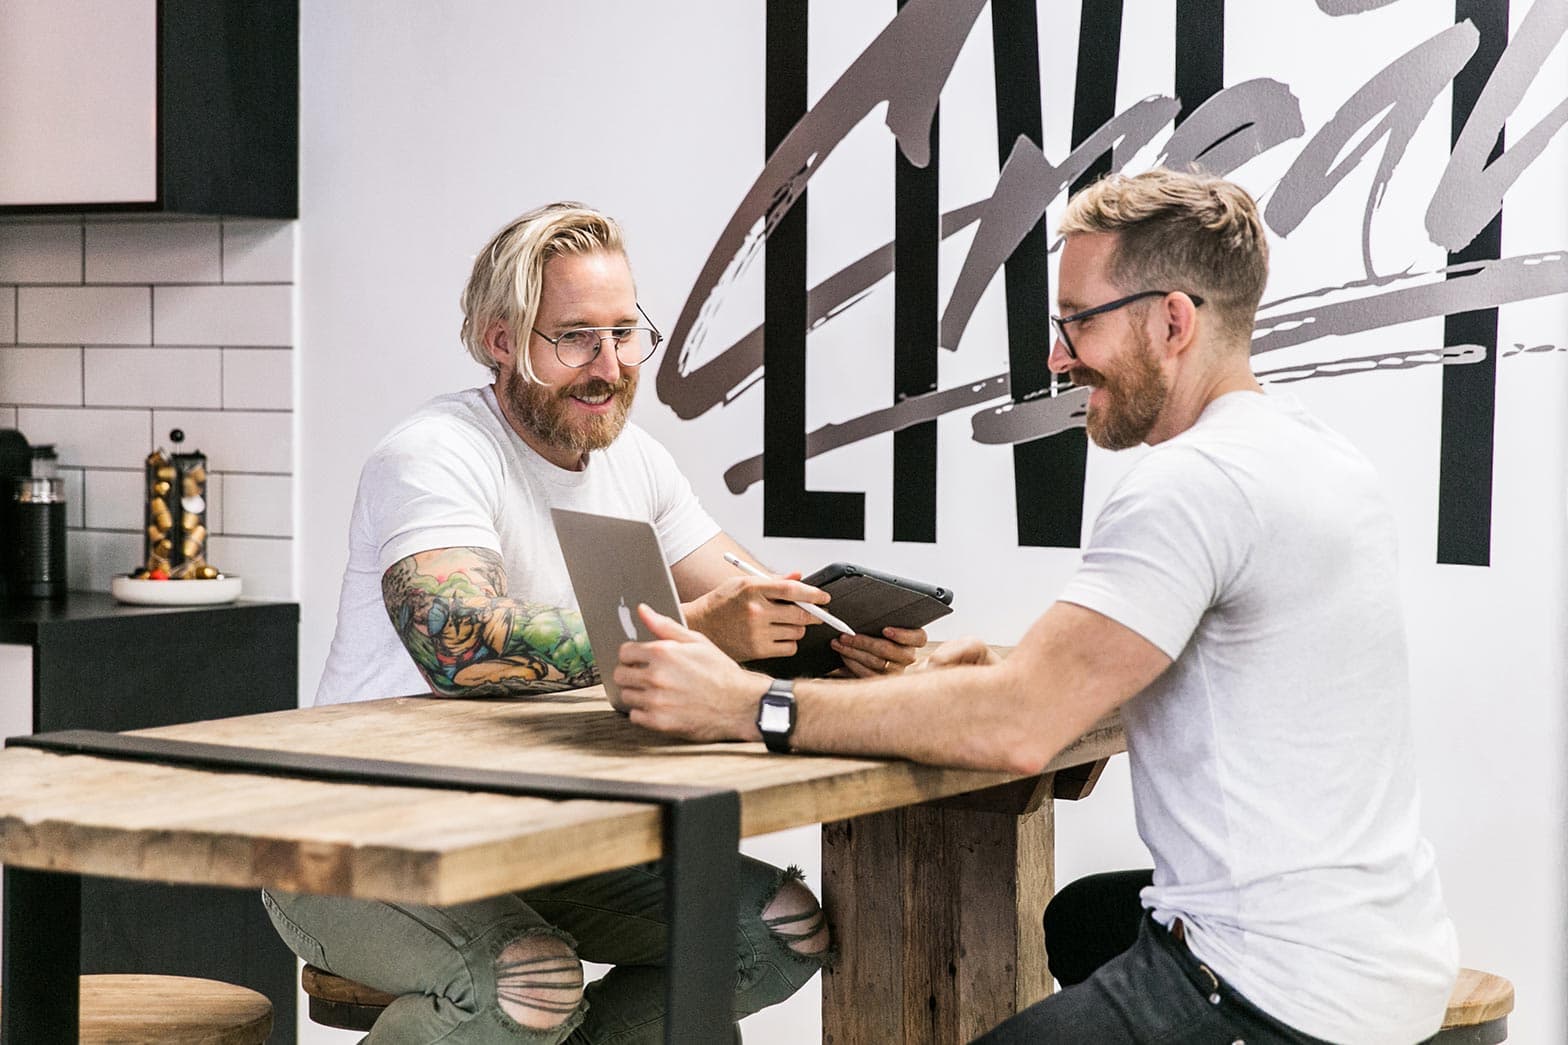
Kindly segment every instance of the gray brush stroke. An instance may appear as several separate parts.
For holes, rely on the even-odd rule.
[[[879,435],[933,420],[951,411],[1008,396],[1010,387],[1009,374],[1002,373],[957,387],[905,398],[896,405],[867,413],[843,423],[830,423],[807,433],[805,454],[808,458]],[[763,454],[758,454],[737,462],[724,472],[724,480],[731,493],[739,494],[763,478]]]
[[[1261,314],[1253,356],[1333,335],[1353,334],[1394,324],[1568,292],[1568,255],[1551,252],[1449,267],[1430,273],[1408,274],[1321,288],[1266,303],[1263,314],[1283,304],[1366,287],[1434,280],[1428,285],[1386,291],[1352,301],[1326,304],[1318,308],[1271,315]],[[823,426],[807,434],[806,454],[808,458],[872,437],[934,419],[950,411],[1010,396],[1008,375],[1003,373],[955,388],[905,399],[896,405],[864,414],[845,422]],[[995,446],[1035,439],[1081,425],[1087,398],[1086,389],[1070,388],[1053,397],[1042,394],[1021,403],[1007,403],[997,410],[980,412],[971,419],[975,441]],[[762,478],[762,454],[740,460],[725,472],[726,485],[737,495]],[[1459,346],[1439,361],[1444,364],[1469,363],[1482,358],[1480,346]],[[1320,370],[1314,377],[1341,376],[1333,367],[1380,356],[1302,364]],[[1302,365],[1259,373],[1280,383]],[[1552,351],[1551,345],[1531,351]],[[1409,358],[1409,352],[1389,355]]]
[[[1368,277],[1375,275],[1370,246],[1372,220],[1395,170],[1412,138],[1438,98],[1476,50],[1480,33],[1467,21],[1445,29],[1402,55],[1358,89],[1311,139],[1284,176],[1265,209],[1264,216],[1270,227],[1283,237],[1294,231],[1380,140],[1387,139],[1364,209],[1361,233],[1363,264]],[[1345,158],[1334,164],[1351,140],[1382,113],[1382,117]]]
[[[930,160],[930,130],[941,91],[986,0],[910,0],[774,150],[714,245],[697,278],[670,336],[670,346],[656,377],[657,396],[685,420],[702,413],[693,404],[720,402],[733,386],[732,365],[713,371],[709,365],[687,370],[706,336],[709,320],[721,305],[725,291],[756,257],[766,239],[837,145],[878,103],[887,102],[886,123],[908,161],[921,168]],[[721,388],[708,387],[717,380],[726,381]]]
[[[1317,0],[1317,7],[1324,13],[1332,17],[1340,17],[1359,14],[1391,5],[1398,0]]]
[[[1047,206],[1105,153],[1112,150],[1112,170],[1116,170],[1180,112],[1180,103],[1173,98],[1158,96],[1143,99],[1109,121],[1069,154],[1060,166],[1053,165],[1026,136],[1018,136],[1000,174],[993,195],[985,202],[981,221],[940,322],[939,345],[955,351],[984,291],[1020,242],[1045,214]]]
[[[1351,301],[1328,303],[1318,307],[1272,315],[1261,313],[1254,329],[1253,356],[1330,336],[1349,335],[1406,322],[1498,307],[1505,304],[1568,292],[1568,254],[1553,252],[1451,266],[1427,273],[1398,277],[1393,282],[1408,285]]]
[[[1298,99],[1286,84],[1261,77],[1222,89],[1198,107],[1172,134],[1155,164],[1179,171],[1197,167],[1216,176],[1226,176],[1246,162],[1276,146],[1302,136],[1306,132]]]
[[[1490,165],[1487,160],[1507,121],[1568,28],[1568,4],[1560,0],[1538,0],[1525,17],[1497,63],[1459,136],[1427,211],[1425,226],[1432,241],[1453,253],[1465,248],[1502,207],[1503,197],[1524,170],[1536,160],[1551,140],[1568,122],[1568,97],[1558,104],[1529,131]]]

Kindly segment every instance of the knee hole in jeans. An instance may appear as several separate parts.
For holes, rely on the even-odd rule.
[[[808,888],[797,879],[791,878],[783,883],[762,912],[763,920],[770,930],[799,955],[824,955],[828,948],[829,938],[825,917],[816,899]]]
[[[534,931],[509,942],[497,956],[495,964],[497,1003],[505,1014],[522,1026],[534,1029],[548,1029],[560,1026],[577,1010],[582,999],[584,982],[582,967],[573,949],[561,938],[550,933]]]

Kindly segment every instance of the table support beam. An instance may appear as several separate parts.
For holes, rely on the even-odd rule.
[[[74,1045],[78,1041],[79,985],[80,879],[78,875],[5,866],[3,877],[4,910],[3,915],[4,947],[0,957],[0,1043],[14,1045]]]
[[[823,980],[823,1045],[941,1045],[968,1041],[1050,992],[1040,915],[1054,890],[1054,811],[1049,800],[1030,813],[926,805],[878,813],[824,825],[822,837],[824,900],[842,960]]]

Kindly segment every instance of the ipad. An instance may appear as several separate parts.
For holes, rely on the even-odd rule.
[[[635,611],[639,602],[685,624],[670,571],[654,528],[646,521],[551,508],[552,519],[605,692],[613,708],[624,713],[619,690],[612,678],[621,643],[628,641],[647,641],[654,638]]]
[[[833,598],[826,608],[859,633],[879,635],[885,626],[919,628],[952,612],[953,591],[949,588],[884,573],[850,563],[836,562],[804,578],[803,582],[827,591]],[[747,666],[777,677],[812,677],[824,675],[842,666],[842,660],[830,644],[836,632],[826,624],[808,625],[794,656],[749,662]]]

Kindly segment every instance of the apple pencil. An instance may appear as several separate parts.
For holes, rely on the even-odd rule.
[[[855,635],[855,631],[834,615],[816,605],[794,600],[787,600],[845,635]],[[762,579],[776,579],[747,562],[728,552],[724,552],[723,559],[743,572]]]

